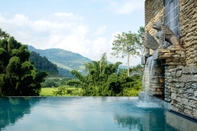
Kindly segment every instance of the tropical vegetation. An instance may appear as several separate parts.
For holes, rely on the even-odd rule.
[[[137,96],[139,92],[142,88],[142,82],[143,66],[139,65],[131,68],[128,63],[127,69],[120,68],[121,62],[112,63],[108,62],[106,52],[102,55],[99,61],[92,61],[77,54],[73,54],[68,51],[64,52],[63,50],[59,49],[37,50],[33,47],[24,45],[17,41],[11,36],[5,32],[0,29],[0,96],[39,96],[37,95],[46,96],[114,96]],[[130,56],[139,56],[143,54],[142,43],[140,37],[144,33],[144,28],[141,26],[137,34],[129,32],[130,33],[123,33],[116,36],[113,42],[112,50],[115,52],[111,53],[116,56],[120,56],[125,57],[126,55],[130,64]],[[71,57],[77,58],[73,63],[68,66],[61,63],[61,61],[68,62],[72,62]],[[66,77],[62,77],[59,72],[65,73]],[[50,55],[58,50],[59,53],[55,53],[55,55]],[[78,67],[75,69],[71,69],[74,65]],[[28,49],[29,48],[31,49],[31,54]],[[67,59],[63,60],[65,55]],[[52,60],[52,63],[47,56]],[[77,62],[78,58],[81,60]],[[59,58],[58,61],[55,59]],[[43,54],[48,54],[46,56]]]
[[[23,45],[8,34],[0,29],[0,96],[30,96],[39,95],[41,88],[41,83],[47,75],[45,72],[37,72],[37,71],[33,64],[29,61],[30,53],[26,45]]]
[[[138,95],[139,91],[141,91],[142,86],[141,82],[142,78],[143,67],[140,65],[130,69],[131,74],[129,75],[131,76],[127,76],[127,72],[125,69],[121,69],[119,68],[120,62],[116,62],[115,64],[108,63],[106,53],[104,53],[99,61],[95,61],[88,63],[85,64],[86,70],[86,75],[84,75],[80,72],[76,70],[72,70],[71,73],[78,79],[67,80],[66,85],[80,89],[80,94],[78,91],[77,95],[88,96],[128,96],[132,95],[134,96]],[[64,95],[68,94],[68,89],[70,89],[66,86],[60,86],[54,94],[55,95]]]

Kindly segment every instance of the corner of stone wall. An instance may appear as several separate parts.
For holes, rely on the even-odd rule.
[[[190,66],[186,65],[186,57],[185,53],[187,53],[183,50],[169,49],[159,49],[154,52],[153,56],[154,60],[164,60],[165,62],[164,66],[165,68],[165,79],[164,100],[167,102],[171,103],[172,107],[172,110],[191,116],[196,117],[197,119],[197,67],[196,65]]]
[[[182,46],[185,48],[185,65],[182,66],[179,70],[179,71],[181,75],[175,79],[173,88],[172,86],[171,88],[172,92],[171,95],[171,99],[172,109],[180,112],[187,115],[192,116],[197,118],[197,65],[196,67],[197,61],[197,0],[179,0],[179,6],[180,10],[179,14],[180,28],[180,38]]]
[[[164,61],[165,81],[164,100],[172,104],[172,110],[197,118],[197,65],[196,67],[197,61],[197,0],[179,0],[179,23],[180,41],[182,46],[184,50],[159,49],[153,53],[154,60],[159,60]],[[145,26],[146,24],[145,30],[148,30],[151,35],[155,35],[155,30],[152,29],[152,24],[158,20],[159,18],[164,16],[163,1],[157,0],[159,1],[151,0],[145,0]]]
[[[197,0],[180,0],[179,4],[180,10],[179,20],[180,22],[180,39],[182,44],[186,51],[186,65],[196,65],[197,61],[197,26]]]

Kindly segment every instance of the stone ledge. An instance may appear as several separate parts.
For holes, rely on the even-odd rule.
[[[166,49],[158,49],[154,51],[153,56],[153,60],[165,60],[165,65],[184,65],[185,63],[185,53],[184,49],[173,48],[170,48]]]
[[[197,120],[196,118],[192,118],[189,116],[184,115],[186,114],[182,114],[178,112],[174,111],[167,111],[166,114],[166,123],[167,123],[173,127],[180,131],[195,131],[197,128],[197,123],[196,125]]]

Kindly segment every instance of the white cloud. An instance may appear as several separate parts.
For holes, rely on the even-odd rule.
[[[39,32],[46,31],[47,31],[50,26],[51,28],[51,22],[47,20],[38,20],[32,23],[34,24],[31,25],[35,31],[41,31]]]
[[[16,39],[24,44],[28,44],[40,49],[53,48],[60,48],[74,52],[82,55],[91,59],[96,60],[100,59],[100,56],[105,52],[109,52],[110,48],[110,45],[105,37],[97,37],[93,39],[88,38],[88,33],[90,33],[89,25],[83,24],[82,20],[82,17],[75,16],[74,14],[70,13],[55,13],[42,18],[38,19],[34,21],[27,19],[29,18],[22,14],[16,14],[13,18],[9,19],[7,19],[1,15],[0,16],[0,22],[3,26],[2,25],[3,30],[4,30],[14,36]],[[107,26],[103,26],[98,28],[98,30],[94,33],[96,36],[103,35],[101,34],[105,32]],[[5,21],[9,21],[8,23]]]
[[[124,0],[120,1],[111,1],[109,6],[109,10],[110,10],[118,14],[127,14],[131,13],[136,10],[139,10],[144,8],[144,0]]]
[[[99,27],[95,33],[92,35],[97,36],[102,35],[106,30],[107,27],[106,26],[102,26],[100,27]]]
[[[106,52],[109,52],[110,48],[110,46],[107,41],[106,38],[102,37],[99,37],[93,41],[90,53],[92,54],[92,56],[98,60],[100,59],[102,54]],[[100,55],[97,55],[98,54]]]
[[[98,27],[98,29],[94,32],[92,32],[90,27],[87,24],[83,23],[83,17],[74,15],[75,14],[69,13],[59,12],[54,14],[46,15],[39,19],[35,20],[31,20],[26,16],[22,14],[17,14],[12,18],[7,18],[0,13],[0,24],[2,29],[8,33],[13,36],[19,41],[24,44],[28,44],[33,46],[36,48],[40,49],[55,48],[59,48],[71,51],[80,54],[93,60],[99,60],[102,54],[106,52],[108,53],[108,59],[113,62],[116,62],[115,58],[112,59],[110,54],[111,52],[112,44],[115,34],[119,33],[121,32],[116,32],[110,37],[112,38],[107,38],[104,34],[107,27],[105,26]],[[93,34],[93,38],[90,37],[92,33]]]
[[[15,22],[15,24],[20,24],[18,25],[25,23],[29,23],[28,17],[24,16],[26,15],[20,14],[16,14],[13,19],[9,20],[10,23]]]
[[[0,22],[6,22],[6,20],[1,14],[0,12]]]
[[[5,31],[12,35],[18,40],[24,44],[29,44],[42,49],[55,47],[55,46],[60,44],[66,38],[74,35],[75,37],[74,41],[80,42],[79,38],[84,38],[88,31],[88,27],[87,26],[80,23],[82,19],[82,17],[75,16],[74,14],[70,13],[56,13],[44,17],[34,21],[29,20],[25,15],[21,14],[17,14],[12,18],[8,19],[0,14],[0,20],[1,28]],[[66,46],[64,46],[64,49],[67,50]],[[68,43],[66,44],[70,44],[72,43]]]

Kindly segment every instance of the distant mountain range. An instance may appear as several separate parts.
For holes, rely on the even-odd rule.
[[[62,74],[65,70],[67,72],[73,70],[77,70],[83,73],[85,73],[85,68],[84,64],[88,62],[89,62],[93,61],[87,58],[82,56],[82,55],[61,49],[56,48],[46,49],[45,50],[37,49],[32,46],[29,46],[28,44],[28,49],[31,51],[33,51],[40,54],[40,56],[44,56],[47,57],[48,60],[57,65],[60,76],[61,74],[62,76],[61,72]]]
[[[85,68],[84,64],[90,62],[92,62],[93,61],[77,53],[73,53],[73,52],[61,49],[56,48],[44,49],[46,50],[38,49],[34,48],[33,46],[27,45],[29,50],[34,52],[39,53],[40,56],[44,56],[47,57],[48,60],[57,65],[59,74],[63,76],[69,77],[73,76],[71,75],[72,74],[68,75],[71,70],[77,70],[83,74],[85,74]],[[120,65],[119,68],[124,69],[125,69],[128,67],[124,65]],[[111,63],[110,61],[109,63]]]

